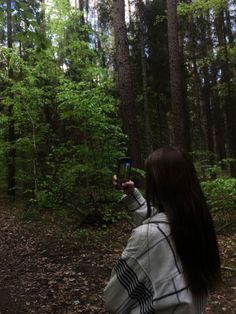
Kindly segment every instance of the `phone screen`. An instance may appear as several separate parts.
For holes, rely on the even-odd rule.
[[[130,178],[131,167],[132,163],[132,159],[128,157],[124,157],[126,158],[120,158],[118,165],[118,169],[117,178],[118,184],[120,184],[129,180]]]

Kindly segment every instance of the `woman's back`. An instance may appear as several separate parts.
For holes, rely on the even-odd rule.
[[[123,186],[125,194],[123,200],[134,215],[134,221],[138,227],[133,232],[124,251],[113,270],[111,278],[105,290],[105,303],[110,313],[140,313],[144,314],[151,313],[200,314],[203,310],[209,291],[214,290],[221,281],[219,253],[212,219],[199,183],[195,169],[190,156],[174,147],[166,147],[151,153],[146,162],[146,175],[145,179],[146,201],[141,195],[132,181],[128,182]]]
[[[171,235],[170,227],[167,216],[163,213],[157,213],[149,219],[143,221],[141,225],[134,229],[125,249],[113,270],[111,278],[109,283],[105,290],[105,302],[109,313],[128,313],[132,314],[141,313],[157,313],[166,314],[172,313],[179,314],[183,313],[194,314],[198,314],[202,313],[207,298],[194,299],[185,279],[182,264],[177,254]],[[140,209],[138,204],[134,198],[127,197],[125,201],[129,206],[131,210],[136,206],[137,210],[134,214],[140,217],[146,209],[144,204]],[[142,197],[136,189],[135,194],[135,198],[140,200]]]

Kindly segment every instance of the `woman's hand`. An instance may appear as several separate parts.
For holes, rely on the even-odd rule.
[[[135,185],[133,181],[129,180],[129,181],[122,183],[122,189],[124,192],[124,193],[128,195],[133,193],[135,188]]]
[[[135,188],[135,185],[133,181],[130,180],[121,184],[121,191],[122,189],[124,193],[128,195],[133,193]],[[117,182],[117,177],[115,174],[112,179],[114,187],[115,185],[116,187],[118,183]]]

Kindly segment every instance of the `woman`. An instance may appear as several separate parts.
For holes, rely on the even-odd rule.
[[[173,313],[178,314],[198,314],[202,313],[206,304],[208,293],[216,288],[221,281],[219,252],[212,220],[191,159],[187,154],[174,147],[166,147],[153,152],[146,161],[146,202],[131,180],[122,185],[124,193],[123,200],[128,207],[133,213],[137,227],[133,231],[126,248],[119,259],[112,272],[111,277],[104,291],[105,306],[109,313],[136,314],[158,313],[165,314]]]

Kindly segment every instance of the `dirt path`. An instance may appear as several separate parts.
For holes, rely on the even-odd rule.
[[[130,231],[130,226],[123,224],[113,226],[102,241],[97,241],[92,245],[77,243],[71,235],[63,236],[52,223],[42,227],[39,223],[18,222],[9,211],[0,208],[0,314],[11,313],[23,314],[28,313],[46,314],[59,313],[68,314],[79,313],[106,313],[103,308],[102,297],[102,291],[109,276],[111,268],[127,239]],[[219,239],[223,261],[223,271],[225,286],[216,294],[212,296],[206,312],[210,314],[226,313],[231,314],[236,313],[236,274],[227,268],[236,268],[236,257],[235,230],[230,235],[222,234]]]

